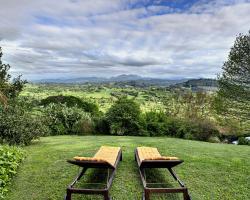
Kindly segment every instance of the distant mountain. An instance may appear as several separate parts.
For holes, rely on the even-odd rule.
[[[128,81],[136,80],[149,79],[147,78],[132,74],[123,74],[121,75],[117,75],[119,76],[112,77],[109,79],[108,80],[112,82]]]
[[[144,79],[133,80],[127,81],[123,81],[115,82],[114,84],[118,86],[129,86],[140,87],[157,86],[167,87],[171,85],[183,82],[187,80],[187,79],[174,80],[164,79],[146,78]]]
[[[193,90],[194,91],[201,91],[199,90],[208,91],[212,91],[217,90],[218,84],[217,80],[215,79],[207,79],[202,78],[198,79],[190,79],[184,82],[178,83],[170,86],[173,87],[180,87],[189,88]]]
[[[131,74],[123,74],[121,75],[115,76],[110,78],[98,77],[84,77],[68,79],[63,78],[59,79],[45,79],[32,81],[32,82],[37,83],[88,83],[99,83],[116,82],[125,82],[130,81],[147,80],[147,81],[154,80],[166,80],[164,79],[157,79],[146,77],[142,77],[137,75]]]
[[[195,85],[204,85],[206,81],[203,80],[207,80],[208,84],[209,85],[213,84],[208,81],[211,79],[190,79],[192,80],[184,79],[176,79],[178,80],[165,79],[146,77],[144,77],[132,74],[121,74],[123,75],[114,76],[109,78],[99,77],[85,77],[66,79],[67,78],[55,79],[45,79],[33,81],[35,83],[62,83],[69,84],[90,83],[113,83],[116,85],[125,86],[123,85],[128,85],[141,87],[154,86],[171,86],[169,85],[176,87],[187,87]]]
[[[190,79],[184,82],[176,84],[176,85],[184,87],[197,87],[202,86],[213,87],[217,87],[218,85],[217,81],[214,79],[207,79],[202,78],[198,79]]]

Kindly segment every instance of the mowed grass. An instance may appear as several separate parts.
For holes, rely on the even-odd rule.
[[[70,183],[78,172],[78,167],[69,164],[65,161],[77,155],[88,156],[92,156],[98,149],[102,145],[122,146],[123,159],[120,163],[112,186],[111,193],[113,200],[140,200],[143,191],[136,163],[134,160],[134,149],[138,146],[148,146],[157,147],[162,155],[166,155],[177,156],[185,161],[185,162],[175,168],[178,175],[185,183],[189,189],[192,199],[203,200],[203,199],[236,200],[250,199],[250,150],[249,146],[241,146],[222,144],[216,144],[162,137],[154,137],[96,136],[55,136],[53,137],[46,137],[37,142],[32,145],[25,148],[27,156],[19,170],[17,176],[13,178],[12,184],[6,199],[11,200],[57,200],[64,198],[67,185]],[[176,184],[171,178],[165,170],[151,170],[147,172],[149,181],[166,182],[168,186],[175,186]],[[91,169],[85,181],[97,180],[105,177],[105,171],[97,171],[94,173]],[[154,195],[151,199],[181,199],[181,195]],[[78,195],[73,195],[73,199],[77,200],[84,199],[101,199],[103,197]],[[82,181],[79,185],[84,185]],[[96,177],[95,174],[101,175]]]

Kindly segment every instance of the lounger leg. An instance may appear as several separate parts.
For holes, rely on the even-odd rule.
[[[66,200],[71,200],[71,194],[70,190],[67,189]]]
[[[146,200],[150,200],[150,192],[148,190],[144,190],[144,199]]]
[[[177,180],[179,184],[183,187],[185,187],[184,183],[181,181],[173,170],[172,168],[168,168],[169,171],[174,178],[176,180]]]
[[[104,200],[111,200],[111,198],[109,196],[109,192],[107,190],[104,194]]]
[[[122,154],[121,152],[120,161],[122,161]]]
[[[188,193],[188,190],[185,190],[183,193],[183,199],[186,200],[191,200],[191,199]]]

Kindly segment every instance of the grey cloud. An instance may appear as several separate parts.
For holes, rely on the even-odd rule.
[[[214,76],[219,72],[236,35],[241,32],[246,33],[250,27],[250,4],[245,1],[209,1],[201,1],[184,12],[175,12],[167,7],[156,6],[147,8],[129,9],[127,1],[119,0],[108,4],[104,1],[73,1],[63,0],[59,3],[55,1],[43,0],[24,0],[18,5],[15,0],[10,0],[0,4],[5,8],[0,13],[0,46],[3,46],[4,54],[4,60],[13,66],[13,73],[23,73],[30,77],[45,76],[60,76],[60,74],[71,76],[92,75],[100,76],[102,75],[109,76],[121,73],[135,73],[143,75],[168,77],[179,76]],[[161,10],[169,14],[159,15],[153,15]]]

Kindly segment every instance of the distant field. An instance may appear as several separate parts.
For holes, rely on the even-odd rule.
[[[250,129],[250,123],[244,122],[240,122],[236,119],[232,117],[232,121],[228,121],[228,118],[223,115],[217,115],[215,110],[213,110],[212,102],[213,92],[209,91],[204,92],[205,96],[204,99],[198,99],[194,97],[197,93],[193,92],[193,99],[188,98],[184,99],[185,94],[190,94],[191,90],[187,89],[179,88],[177,92],[170,88],[166,87],[148,87],[118,86],[106,84],[94,85],[96,84],[27,84],[21,94],[21,96],[28,96],[30,100],[33,99],[40,100],[53,95],[71,95],[89,101],[96,103],[101,111],[105,113],[117,99],[118,96],[126,95],[129,98],[133,98],[140,106],[142,112],[155,111],[170,111],[176,114],[177,117],[182,118],[188,117],[193,113],[197,112],[200,117],[202,111],[204,117],[212,121],[222,130],[232,130],[222,134],[225,134],[239,134],[248,133]],[[239,133],[235,133],[236,129]],[[239,129],[240,125],[243,128]]]
[[[141,109],[144,111],[148,111],[154,109],[162,109],[163,107],[161,102],[156,98],[148,94],[148,90],[130,87],[124,89],[112,87],[111,88],[100,86],[93,86],[73,84],[72,85],[68,84],[46,85],[48,84],[27,84],[23,91],[22,90],[21,96],[29,96],[34,98],[40,100],[49,96],[54,95],[70,95],[78,97],[83,99],[87,99],[92,101],[98,104],[100,108],[100,110],[105,112],[113,103],[117,98],[111,93],[123,94],[127,95],[129,99],[130,98],[135,98],[137,102],[141,105]],[[129,92],[138,92],[138,96],[133,96],[129,95]],[[167,93],[163,93],[165,94],[160,95],[167,95]],[[161,92],[156,92],[159,93]]]
[[[250,162],[249,158],[250,152],[249,146],[241,146],[221,144],[216,144],[170,138],[154,137],[155,138],[145,137],[93,136],[55,136],[53,137],[46,137],[30,146],[24,148],[27,156],[24,162],[20,168],[17,175],[13,180],[11,190],[7,196],[6,200],[54,200],[63,199],[67,185],[72,181],[78,171],[77,167],[66,163],[66,159],[69,159],[76,155],[92,156],[101,145],[108,145],[121,146],[123,151],[123,160],[120,164],[112,187],[111,194],[114,200],[137,200],[141,199],[142,191],[141,180],[140,182],[137,166],[134,160],[134,149],[138,146],[151,146],[158,147],[160,152],[164,155],[169,155],[178,156],[186,162],[176,168],[176,172],[189,188],[192,199],[197,200],[246,200],[250,199],[250,172],[249,174]],[[165,171],[158,170],[149,172],[155,174],[154,181],[166,182],[170,185],[175,185]],[[177,195],[162,195],[158,196],[154,196],[151,200],[170,199],[182,199]],[[94,200],[103,199],[96,197],[83,197],[78,196],[73,196],[74,200],[81,199]],[[92,179],[93,177],[90,172],[88,179]]]

